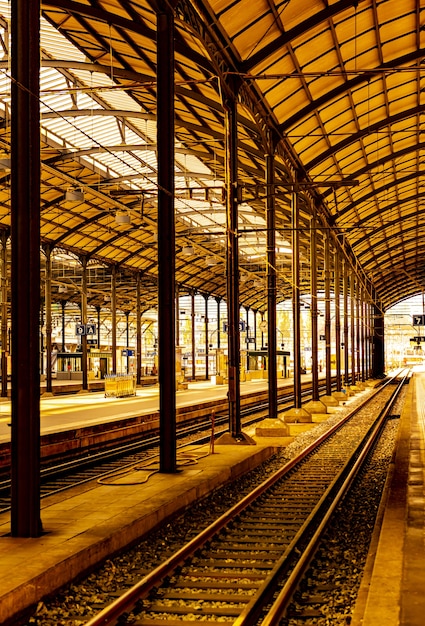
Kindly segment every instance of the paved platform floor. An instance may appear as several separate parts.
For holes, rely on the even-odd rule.
[[[369,553],[367,570],[364,576],[359,597],[351,626],[423,626],[425,622],[425,479],[425,371],[419,370],[414,373],[408,388],[407,398],[402,411],[397,449],[381,508],[380,520],[377,526]]]
[[[134,416],[148,414],[159,410],[159,386],[154,386],[137,388],[135,396],[119,398],[105,397],[104,392],[86,392],[46,397],[42,397],[40,401],[40,427],[42,435],[68,430],[82,426],[89,426],[94,424],[112,422]],[[176,398],[176,408],[195,405],[227,398],[227,385],[215,385],[210,381],[196,381],[188,383],[188,390],[177,391]],[[11,435],[10,423],[11,419],[11,401],[7,398],[0,398],[0,443],[10,441]],[[263,379],[241,383],[241,396],[267,390],[268,381]],[[293,387],[293,379],[278,379],[278,387]],[[303,379],[308,380],[312,375],[305,375]]]

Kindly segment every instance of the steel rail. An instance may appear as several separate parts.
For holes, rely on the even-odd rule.
[[[372,448],[375,444],[381,432],[389,414],[406,380],[407,375],[402,377],[393,394],[365,437],[366,443],[361,449],[347,473],[345,467],[341,471],[342,482],[335,480],[336,492],[329,504],[328,492],[324,494],[314,514],[308,519],[293,543],[276,565],[274,569],[257,594],[241,613],[239,617],[233,622],[233,626],[251,626],[257,622],[261,616],[261,626],[278,626],[291,600],[301,578],[306,571],[314,555],[335,511],[345,496],[354,479],[365,462]],[[275,596],[281,579],[288,567],[288,562],[311,531],[310,527],[317,516],[326,507],[319,524],[308,541],[287,579],[265,615],[261,615],[265,607]]]
[[[287,462],[284,466],[236,504],[169,558],[145,576],[137,583],[87,622],[85,626],[108,626],[119,623],[122,615],[130,610],[153,589],[159,587],[163,580],[167,578],[183,563],[209,541],[252,503],[268,490],[284,476],[324,442],[329,437],[344,426],[355,414],[364,407],[360,406],[353,410],[314,442],[305,448],[299,456]],[[278,561],[284,563],[288,557],[288,551],[293,552],[300,546],[301,531],[299,531],[289,547],[285,551],[285,555]],[[253,625],[252,616],[256,614],[263,603],[254,599],[248,605],[253,607],[244,623]],[[322,510],[328,502],[334,488],[328,487],[321,498],[318,506]],[[382,391],[382,386],[367,398],[368,402]],[[303,526],[311,530],[311,514]],[[261,596],[266,587],[264,582],[258,592]],[[384,386],[390,385],[390,379]],[[278,565],[273,568],[274,572]]]

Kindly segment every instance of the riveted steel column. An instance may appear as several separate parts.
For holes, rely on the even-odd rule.
[[[8,237],[6,233],[2,231],[1,240],[1,295],[2,299],[1,310],[1,397],[7,397],[8,379],[7,365],[8,345],[8,314],[7,316],[8,294],[7,265],[7,241]]]
[[[332,393],[332,383],[331,360],[331,313],[330,290],[330,244],[328,231],[327,233],[326,231],[324,239],[324,259],[325,281],[325,351],[326,373],[326,395],[330,396]]]
[[[225,160],[226,212],[226,226],[227,240],[226,255],[227,289],[228,333],[228,396],[230,429],[232,437],[240,436],[241,430],[240,401],[240,362],[239,303],[238,241],[238,218],[237,175],[237,110],[236,97],[227,99],[224,106],[225,114],[225,137],[226,141]]]
[[[373,349],[372,370],[374,378],[381,378],[384,374],[385,369],[384,350],[384,316],[379,306],[379,304],[375,294],[375,300],[373,304]]]
[[[310,226],[310,279],[311,301],[311,328],[312,350],[312,401],[319,401],[318,374],[318,314],[317,291],[317,233],[316,229],[317,225],[315,212],[311,217]]]
[[[367,328],[366,326],[367,332],[366,344],[367,348],[367,378],[370,378],[372,375],[372,334],[371,321],[372,317],[371,312],[371,295],[368,291],[367,296]]]
[[[129,357],[128,353],[129,343],[129,335],[130,331],[129,316],[130,313],[131,312],[127,311],[123,314],[125,314],[126,320],[126,353],[127,351],[126,360],[126,374],[129,374]]]
[[[157,17],[157,139],[158,163],[158,333],[160,421],[160,471],[169,473],[176,472],[176,392],[175,315],[175,221],[174,198],[174,163],[175,159],[174,134],[174,17],[168,2],[160,2]]]
[[[40,121],[39,98],[40,49],[39,43],[40,5],[39,1],[15,0],[11,3],[11,229],[12,255],[11,305],[12,331],[12,391],[11,498],[11,531],[13,536],[28,537],[38,537],[42,531],[40,516],[40,381],[39,356],[40,266]]]
[[[348,385],[350,381],[349,370],[349,337],[348,314],[348,294],[349,288],[348,273],[348,269],[347,262],[344,258],[343,265],[343,319],[344,363],[344,386]]]
[[[195,355],[196,350],[195,329],[195,295],[193,291],[191,294],[191,341],[192,363],[192,380],[194,381],[196,377],[196,353]]]
[[[206,360],[205,365],[206,370],[205,377],[206,380],[209,380],[209,339],[208,332],[209,334],[208,319],[208,295],[204,295],[205,301],[205,356]]]
[[[46,258],[45,287],[45,315],[46,337],[46,371],[45,375],[46,379],[46,393],[52,393],[52,317],[51,298],[52,276],[51,247],[47,244],[44,248]]]
[[[363,383],[365,380],[365,324],[366,320],[365,311],[365,290],[363,284],[360,289],[360,309],[361,313],[360,320],[360,331],[361,353],[361,379]]]
[[[176,285],[175,300],[175,336],[176,346],[180,346],[180,292],[179,285]]]
[[[87,257],[83,256],[81,260],[82,266],[82,276],[81,299],[81,322],[86,328],[87,322]],[[82,390],[88,390],[88,376],[87,367],[88,363],[87,340],[87,336],[85,332],[81,337],[81,345],[82,351],[81,355],[82,375]]]
[[[66,345],[66,321],[65,317],[66,301],[62,299],[61,304],[61,311],[62,331],[62,342],[61,351],[65,353]]]
[[[293,192],[292,195],[292,297],[293,319],[294,331],[293,335],[294,371],[294,408],[298,409],[302,407],[301,386],[301,349],[300,304],[300,257],[299,234],[299,219],[298,196],[297,192]]]
[[[142,349],[142,341],[141,318],[141,276],[139,271],[136,276],[136,385],[141,385]]]
[[[356,354],[357,348],[355,339],[356,335],[355,305],[355,279],[354,270],[351,270],[350,277],[350,325],[351,347],[351,384],[355,385],[357,379],[356,374]]]
[[[220,326],[221,322],[220,317],[220,308],[221,298],[216,298],[217,308],[217,349],[221,348],[220,347],[220,336],[221,330]],[[220,371],[215,373],[220,374]]]
[[[277,390],[277,365],[276,361],[277,339],[276,322],[277,318],[276,311],[276,255],[275,212],[274,181],[274,156],[270,154],[265,154],[267,199],[266,206],[267,242],[267,301],[268,323],[268,386],[269,418],[276,418],[278,413]]]
[[[341,379],[341,329],[340,306],[340,257],[339,252],[336,248],[334,255],[334,286],[335,308],[335,343],[336,365],[336,391],[340,393],[342,388]]]
[[[359,281],[358,276],[355,285],[355,299],[356,321],[356,365],[357,379],[361,381],[361,353],[362,347],[361,343],[360,322],[360,299],[361,289]]]
[[[116,312],[117,308],[116,303],[116,267],[115,264],[112,268],[111,281],[111,338],[112,364],[112,373],[117,374],[117,319]]]

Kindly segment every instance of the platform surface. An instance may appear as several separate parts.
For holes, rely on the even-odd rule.
[[[406,401],[401,415],[398,442],[391,474],[385,490],[381,516],[369,553],[367,570],[363,578],[361,589],[351,626],[423,626],[425,622],[425,492],[424,488],[425,466],[425,370],[417,368],[414,373],[408,387]]]
[[[105,397],[104,392],[91,392],[45,397],[40,398],[40,429],[42,435],[100,423],[116,421],[121,419],[150,413],[159,410],[159,386],[155,386],[137,388],[135,396],[123,398]],[[215,385],[210,381],[196,381],[188,383],[188,389],[176,392],[176,407],[193,405],[203,402],[223,399],[227,397],[227,385]],[[0,398],[0,443],[10,441],[11,401],[7,398]],[[241,383],[241,394],[267,390],[268,380],[258,380]],[[278,387],[293,386],[293,380],[288,378],[278,380]],[[308,375],[302,379],[309,379]]]

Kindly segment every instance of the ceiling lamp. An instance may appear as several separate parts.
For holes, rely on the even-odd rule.
[[[10,158],[6,157],[1,157],[0,160],[0,171],[9,171],[11,168],[11,162]]]
[[[212,266],[216,265],[218,261],[217,260],[214,256],[207,256],[206,259],[206,265],[211,266]]]
[[[117,211],[115,215],[115,220],[116,224],[121,225],[126,225],[131,224],[131,218],[129,214],[127,212],[123,211]]]
[[[182,254],[185,256],[191,256],[194,254],[194,250],[193,246],[184,246],[182,249]]]
[[[84,200],[84,191],[82,187],[71,187],[67,189],[65,196],[65,200],[69,202],[83,202]]]

